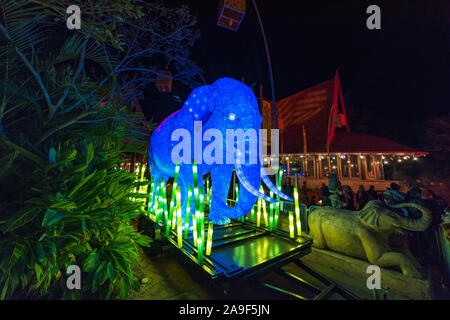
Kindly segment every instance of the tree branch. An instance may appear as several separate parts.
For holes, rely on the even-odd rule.
[[[86,39],[83,46],[76,72],[72,80],[72,86],[74,86],[77,78],[81,72],[82,69],[84,64],[85,55],[88,39]],[[64,93],[63,95],[57,103],[55,107],[55,111],[59,108],[64,101],[67,96],[69,92],[70,88],[67,88]]]

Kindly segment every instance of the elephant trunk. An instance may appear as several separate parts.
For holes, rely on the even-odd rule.
[[[264,183],[269,189],[271,191],[276,195],[283,199],[287,200],[288,201],[294,201],[293,199],[283,193],[274,185],[273,184],[267,175],[265,170],[262,164],[260,162],[260,166],[261,176]]]
[[[422,213],[422,218],[414,219],[402,217],[400,219],[400,226],[405,229],[413,231],[423,231],[428,228],[431,223],[431,216],[429,213],[428,209],[420,205],[413,203],[400,203],[402,204],[392,205],[392,207],[396,208],[400,208],[409,207],[414,208],[418,210]]]

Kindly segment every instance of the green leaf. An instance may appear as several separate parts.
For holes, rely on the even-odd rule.
[[[85,219],[82,219],[82,231],[85,237],[87,237],[87,234],[86,223]]]
[[[134,198],[149,198],[151,195],[150,194],[140,193],[129,193],[128,196]]]
[[[35,272],[37,280],[39,281],[41,277],[42,273],[42,269],[40,265],[36,263],[34,267]]]
[[[46,167],[45,166],[45,162],[42,158],[31,152],[17,145],[6,139],[4,139],[5,143],[10,147],[22,154],[22,155],[35,163],[42,168]]]
[[[107,278],[106,267],[106,263],[104,260],[97,269],[95,273],[92,287],[92,291],[95,292],[97,291],[99,286],[103,284],[106,280]]]
[[[92,143],[89,143],[89,144],[86,150],[86,162],[84,163],[89,164],[91,162],[94,157],[94,147]]]
[[[45,256],[45,253],[42,246],[39,242],[37,242],[36,247],[36,255],[39,262],[41,262]]]
[[[149,247],[152,240],[150,237],[144,235],[140,235],[139,237],[135,239],[135,242],[141,246],[145,247]]]
[[[110,261],[107,265],[107,274],[110,281],[113,282],[114,278],[114,268],[111,262]]]
[[[1,293],[0,300],[4,300],[5,298],[8,287],[9,282],[9,278],[8,277],[5,283]]]
[[[128,294],[128,290],[126,285],[125,284],[124,278],[121,278],[120,281],[120,299],[125,300],[127,298]]]
[[[64,212],[60,212],[52,209],[47,209],[46,214],[45,212],[44,218],[42,222],[42,226],[49,226],[63,219],[64,217]]]
[[[19,242],[16,242],[14,246],[14,248],[9,261],[9,266],[7,266],[11,269],[15,266],[18,261],[25,256],[25,254],[26,246]]]
[[[84,270],[88,272],[89,272],[93,271],[96,267],[98,263],[99,259],[99,257],[97,253],[97,249],[94,249],[85,261],[83,267]]]
[[[56,255],[56,245],[54,241],[50,240],[49,241],[47,237],[47,239],[43,241],[46,243],[44,244],[45,246],[52,255],[54,258]]]
[[[60,160],[53,163],[47,166],[47,170],[49,170],[53,168],[59,167],[62,165],[66,165],[75,159],[75,158],[77,154],[77,150],[73,149],[75,150],[70,151],[72,152],[66,156],[62,156]]]
[[[93,173],[86,177],[76,186],[75,186],[69,194],[68,197],[71,197],[84,185],[96,174],[96,171],[93,172]]]

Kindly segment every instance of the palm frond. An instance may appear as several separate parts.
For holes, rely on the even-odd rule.
[[[38,26],[38,22],[43,21],[45,17],[41,12],[41,7],[35,6],[29,6],[29,1],[23,0],[19,1],[13,0],[0,0],[0,22],[7,31],[10,37],[15,44],[23,53],[27,53],[35,46],[45,40],[46,37],[44,31]],[[0,40],[0,55],[8,48],[8,41],[3,35]]]

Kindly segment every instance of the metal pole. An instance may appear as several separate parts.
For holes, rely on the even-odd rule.
[[[273,77],[271,62],[267,40],[265,34],[264,29],[257,5],[255,0],[252,0],[253,5],[256,12],[261,31],[264,41],[266,54],[269,70],[271,84],[272,94],[273,105],[274,119],[274,129],[277,129],[277,118],[276,114],[275,95],[275,91]]]

